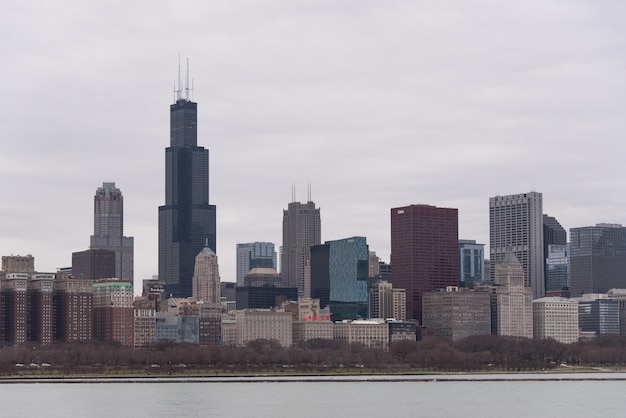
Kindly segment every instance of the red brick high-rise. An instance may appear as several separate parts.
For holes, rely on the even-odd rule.
[[[440,208],[428,205],[411,205],[391,209],[391,264],[393,288],[406,288],[407,319],[417,319],[421,325],[422,319],[422,294],[436,289],[459,285],[458,210],[454,208]]]

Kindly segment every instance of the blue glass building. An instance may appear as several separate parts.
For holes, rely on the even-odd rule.
[[[335,321],[349,319],[366,318],[368,314],[368,294],[367,287],[369,250],[365,237],[352,237],[333,241],[327,241],[322,245],[312,246],[310,250],[311,258],[311,298],[320,298],[320,308],[330,306],[331,320]]]
[[[462,286],[465,287],[473,288],[475,284],[481,284],[484,280],[484,244],[480,244],[473,240],[459,240],[460,272],[460,281]]]

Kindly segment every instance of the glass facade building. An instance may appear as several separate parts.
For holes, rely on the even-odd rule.
[[[618,224],[599,224],[595,226],[583,227],[570,229],[570,270],[571,296],[577,296],[584,293],[604,293],[614,288],[626,288],[626,228]]]
[[[166,148],[165,205],[159,207],[159,279],[164,283],[166,296],[187,297],[192,296],[192,280],[196,255],[206,246],[216,253],[216,207],[209,204],[209,151],[202,147],[197,146],[197,103],[181,98],[179,93],[178,101],[170,106],[170,146]]]
[[[311,297],[320,300],[320,306],[324,308],[330,305],[331,317],[333,321],[348,319],[366,318],[368,314],[368,296],[367,281],[369,269],[368,260],[369,252],[366,237],[352,237],[339,240],[325,242],[325,244],[311,247]]]
[[[237,286],[244,286],[244,277],[252,268],[259,267],[273,268],[273,269],[277,270],[277,254],[275,250],[275,244],[271,242],[253,242],[249,243],[240,243],[236,245],[236,280]]]
[[[588,301],[584,300],[578,303],[579,321],[579,326],[582,332],[594,332],[597,334],[620,334],[620,322],[619,301],[607,299],[597,299]]]
[[[548,246],[545,275],[546,291],[557,291],[571,288],[569,274],[570,269],[569,260],[569,245],[557,245],[553,244]]]
[[[471,288],[476,284],[482,283],[484,280],[484,244],[479,244],[474,240],[459,240],[460,270],[460,281],[462,286]]]

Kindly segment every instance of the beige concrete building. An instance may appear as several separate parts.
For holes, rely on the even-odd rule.
[[[235,316],[237,335],[237,345],[242,346],[253,340],[260,339],[274,340],[278,341],[281,346],[288,347],[292,345],[292,317],[291,313],[280,310],[268,309],[246,309],[235,311]]]
[[[376,318],[387,319],[392,318],[403,321],[406,320],[406,294],[405,289],[394,289],[391,283],[384,281],[378,281],[371,286],[369,293],[369,314],[370,318]]]
[[[495,265],[495,279],[496,285],[493,289],[493,296],[495,303],[495,317],[491,317],[496,323],[494,324],[497,335],[533,338],[533,328],[532,289],[524,285],[524,273],[523,266],[512,252],[508,252],[500,264]]]
[[[303,342],[315,339],[333,339],[333,323],[330,321],[300,321],[298,322],[293,322],[292,327],[293,341],[293,345],[297,345]]]
[[[578,303],[573,300],[556,297],[544,297],[533,301],[533,330],[534,338],[552,338],[563,343],[572,343],[578,341],[579,335],[578,312]]]
[[[379,266],[380,259],[377,255],[375,251],[369,251],[368,264],[368,277],[372,278],[373,277],[378,277],[380,274],[380,264]]]
[[[491,334],[491,319],[490,296],[489,292],[477,291],[449,285],[445,290],[431,292],[423,294],[423,325],[427,333],[456,341],[470,336]]]
[[[216,305],[220,305],[220,278],[219,273],[218,258],[214,252],[206,246],[195,258],[194,274],[192,284],[192,296],[197,300]]]
[[[8,256],[2,256],[2,270],[6,273],[24,273],[31,274],[35,273],[34,261],[34,257],[29,254],[25,256],[14,255]]]
[[[348,343],[360,343],[368,347],[385,349],[389,345],[389,328],[388,324],[381,320],[345,320],[333,323],[333,338]]]
[[[233,316],[231,319],[228,315],[223,315],[221,323],[221,331],[222,341],[225,346],[237,346],[237,332],[236,321]]]

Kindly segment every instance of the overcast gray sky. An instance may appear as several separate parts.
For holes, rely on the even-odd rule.
[[[626,3],[615,0],[466,1],[272,0],[207,2],[199,1],[3,1],[0,5],[0,79],[2,95],[0,102],[0,254],[33,254],[39,272],[71,265],[71,252],[87,249],[93,229],[93,195],[102,182],[115,181],[125,198],[125,235],[135,237],[135,283],[158,273],[157,207],[164,204],[164,149],[169,145],[169,111],[178,70],[178,55],[189,58],[199,112],[199,145],[210,149],[210,202],[217,205],[218,253],[222,281],[235,281],[235,246],[237,242],[270,241],[282,245],[282,214],[296,185],[297,200],[306,201],[307,182],[312,182],[312,198],[321,209],[323,241],[361,235],[385,262],[390,260],[390,208],[415,203],[459,208],[459,237],[488,244],[488,197],[534,190],[544,194],[544,212],[556,217],[566,229],[603,222],[626,223],[624,183],[626,176]]]

